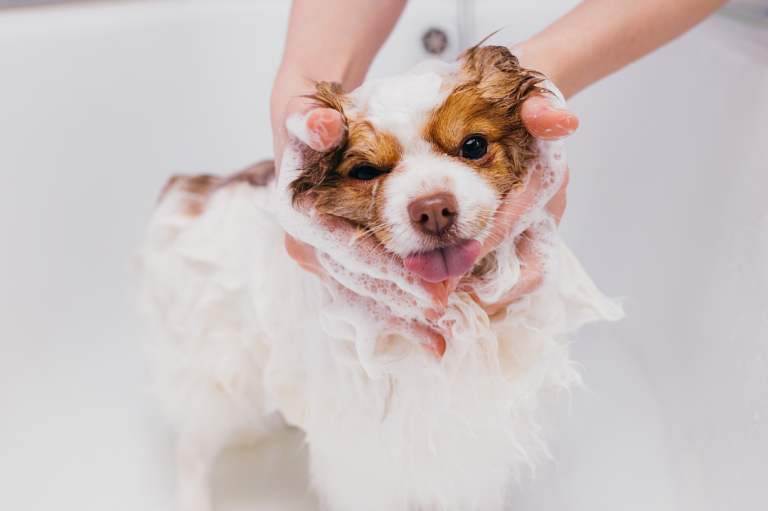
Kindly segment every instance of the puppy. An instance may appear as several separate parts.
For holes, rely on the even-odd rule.
[[[178,503],[181,511],[204,511],[212,508],[208,479],[212,463],[225,445],[266,436],[275,417],[304,430],[309,448],[311,483],[325,508],[334,511],[503,510],[511,483],[547,453],[542,431],[542,407],[579,380],[569,360],[566,334],[589,321],[620,318],[622,309],[599,292],[557,236],[552,219],[541,213],[526,220],[529,231],[538,233],[537,250],[552,260],[544,286],[490,318],[465,292],[453,292],[441,317],[428,324],[421,313],[430,303],[415,277],[434,282],[470,274],[484,282],[483,295],[490,300],[512,287],[521,274],[514,235],[479,262],[480,244],[490,235],[491,220],[506,193],[524,187],[532,172],[550,172],[541,178],[554,182],[566,164],[561,143],[534,141],[521,123],[521,103],[533,93],[549,93],[543,76],[522,68],[506,48],[489,46],[468,49],[455,64],[428,61],[399,76],[370,81],[350,94],[332,83],[318,83],[312,98],[321,106],[337,110],[345,121],[345,133],[338,148],[326,153],[313,151],[304,143],[313,135],[300,115],[286,122],[295,139],[285,156],[278,183],[268,162],[231,177],[174,177],[168,185],[151,219],[146,241],[135,258],[135,305],[148,334],[147,351],[156,392],[177,435]],[[286,232],[317,247],[320,264],[335,278],[324,281],[302,270],[288,257],[282,241]],[[375,237],[387,256],[368,262],[353,249],[356,237]],[[321,229],[321,220],[338,216],[358,224],[355,237]],[[441,334],[441,348],[423,341],[407,326],[419,324]]]

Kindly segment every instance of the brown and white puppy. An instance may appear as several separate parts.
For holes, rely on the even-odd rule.
[[[619,318],[621,308],[600,293],[550,227],[547,249],[557,277],[492,319],[462,290],[452,293],[437,325],[445,339],[439,358],[405,328],[392,328],[392,318],[407,326],[425,322],[420,306],[430,298],[415,282],[414,273],[433,283],[474,270],[497,289],[508,289],[521,275],[513,238],[502,242],[480,266],[476,262],[482,242],[490,235],[490,221],[507,192],[521,186],[542,161],[565,172],[562,144],[533,142],[520,117],[523,100],[543,90],[543,77],[522,67],[505,47],[474,47],[453,64],[426,62],[401,75],[370,81],[348,94],[333,84],[318,82],[313,100],[342,114],[346,129],[339,148],[324,154],[299,143],[311,137],[305,117],[287,118],[286,125],[298,140],[285,153],[278,181],[268,179],[274,169],[268,162],[226,179],[207,176],[173,178],[152,217],[145,242],[136,258],[135,304],[148,334],[148,356],[157,394],[177,435],[179,510],[210,511],[209,472],[218,453],[227,443],[266,434],[272,411],[306,432],[310,455],[310,478],[326,509],[334,511],[462,511],[468,509],[499,511],[505,507],[510,480],[547,452],[539,419],[543,401],[579,380],[568,357],[567,334],[588,321]],[[323,281],[299,269],[282,245],[286,232],[317,248],[318,260],[335,279]],[[362,258],[348,232],[331,231],[327,215],[344,216],[387,249]]]
[[[532,138],[523,125],[521,111],[523,102],[534,93],[549,93],[538,86],[544,79],[539,73],[523,68],[506,47],[480,46],[468,50],[459,58],[460,68],[441,73],[446,79],[439,83],[427,79],[415,85],[407,78],[401,83],[388,82],[379,88],[374,80],[349,95],[336,83],[317,82],[313,99],[321,106],[337,110],[344,118],[346,130],[339,147],[330,152],[310,151],[301,169],[301,174],[291,185],[295,204],[311,193],[316,211],[352,219],[372,234],[391,251],[404,259],[406,267],[433,283],[466,274],[474,264],[480,249],[480,242],[488,235],[490,221],[503,196],[514,188],[523,186]]]

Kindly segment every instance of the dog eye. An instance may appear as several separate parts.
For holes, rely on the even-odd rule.
[[[488,144],[485,138],[478,136],[473,136],[465,141],[460,150],[460,156],[467,159],[476,160],[482,158],[487,152],[487,148]]]
[[[362,165],[364,166],[359,166],[352,170],[349,176],[357,179],[366,181],[371,180],[377,177],[383,173],[382,171],[374,167],[366,165]]]

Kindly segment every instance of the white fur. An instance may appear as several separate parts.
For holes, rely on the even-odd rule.
[[[382,196],[385,204],[383,213],[393,239],[387,247],[393,252],[401,256],[434,248],[426,244],[433,241],[415,229],[409,215],[408,206],[415,199],[445,192],[451,193],[455,196],[458,207],[455,226],[459,239],[476,239],[481,242],[487,234],[478,236],[472,227],[480,223],[489,226],[489,221],[500,202],[495,191],[483,177],[470,167],[461,163],[456,159],[437,152],[426,142],[419,144],[410,143],[402,161],[385,182]]]
[[[282,248],[282,232],[268,206],[271,189],[240,185],[218,191],[202,216],[193,219],[174,209],[173,191],[153,215],[146,243],[137,256],[136,302],[149,336],[147,347],[155,385],[167,417],[178,434],[179,494],[182,511],[209,509],[207,473],[220,448],[247,433],[253,436],[265,433],[271,411],[278,410],[287,422],[305,430],[310,449],[312,485],[332,511],[366,511],[502,509],[509,482],[519,474],[520,463],[531,463],[547,453],[540,425],[542,403],[579,380],[568,358],[566,334],[589,320],[619,318],[621,309],[600,294],[567,249],[562,246],[562,272],[556,283],[515,303],[507,317],[490,320],[463,292],[453,295],[450,307],[468,315],[469,341],[450,342],[442,361],[395,334],[380,337],[373,357],[384,367],[378,379],[367,376],[353,342],[327,334],[337,298],[315,277],[299,269]]]
[[[231,184],[215,192],[199,217],[184,214],[184,192],[172,187],[153,214],[145,242],[135,258],[135,304],[148,335],[147,348],[151,371],[162,406],[178,437],[179,506],[181,511],[209,511],[208,472],[219,450],[227,444],[266,435],[276,415],[305,431],[310,453],[310,482],[329,511],[502,510],[512,480],[547,453],[540,421],[545,403],[580,380],[569,359],[567,334],[587,322],[621,317],[621,308],[598,291],[568,249],[560,243],[550,218],[533,216],[528,224],[542,230],[541,250],[560,255],[560,269],[549,272],[548,284],[491,318],[464,292],[453,293],[440,323],[448,345],[440,360],[412,340],[387,329],[385,313],[416,319],[427,298],[413,285],[411,276],[386,261],[363,263],[346,241],[318,229],[318,222],[291,208],[285,184],[295,177],[299,155],[293,148],[286,153],[278,186],[253,187],[246,183]],[[491,198],[484,182],[459,165],[410,143],[406,156],[410,171],[393,178],[386,195],[393,225],[409,195],[443,183],[455,192],[467,214],[481,210]],[[282,229],[318,247],[319,261],[343,286],[327,283],[302,270],[285,253]],[[521,272],[512,238],[497,250],[493,285],[486,295],[511,288]],[[417,119],[444,94],[445,77],[427,65],[419,94],[409,97],[411,113]],[[551,169],[563,159],[561,145],[540,148]],[[408,138],[408,126],[382,109],[377,115]],[[387,88],[383,90],[408,95],[408,87]],[[417,98],[431,90],[436,96]]]
[[[363,116],[380,132],[387,133],[395,137],[403,150],[403,160],[386,182],[382,198],[386,205],[385,219],[391,228],[392,240],[388,247],[393,252],[401,256],[434,248],[428,243],[435,243],[414,228],[409,218],[408,205],[412,200],[442,192],[450,192],[456,197],[458,208],[456,224],[460,238],[482,240],[484,236],[471,231],[470,227],[479,223],[479,217],[489,218],[498,206],[499,200],[493,188],[471,167],[438,152],[423,138],[429,114],[442,104],[450,92],[460,68],[459,63],[447,63],[436,60],[427,60],[396,76],[368,81],[349,95],[351,103],[350,114]],[[301,134],[301,127],[295,131]]]
[[[406,147],[414,141],[420,140],[421,129],[428,113],[442,104],[450,91],[450,86],[459,67],[458,63],[449,64],[438,60],[427,60],[415,66],[406,72],[398,75],[368,81],[348,95],[352,104],[351,113],[362,114],[378,130],[391,133]]]

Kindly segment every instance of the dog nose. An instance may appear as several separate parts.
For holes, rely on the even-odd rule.
[[[435,195],[418,199],[409,204],[408,209],[413,225],[427,235],[438,235],[447,230],[453,225],[457,214],[457,203],[454,195],[450,193],[440,193]]]

